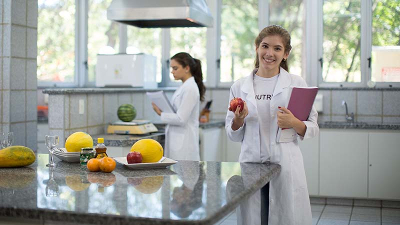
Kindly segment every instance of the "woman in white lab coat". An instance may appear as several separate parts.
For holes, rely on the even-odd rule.
[[[171,72],[176,80],[181,80],[183,83],[175,92],[172,97],[172,105],[176,113],[167,113],[163,112],[153,103],[153,108],[157,114],[161,116],[161,121],[166,123],[165,156],[177,160],[193,160],[198,161],[200,160],[199,149],[199,114],[200,100],[204,101],[205,87],[202,81],[203,78],[200,60],[194,58],[187,53],[181,52],[173,56],[170,62]]]
[[[302,156],[296,136],[291,142],[281,143],[276,139],[278,128],[293,128],[301,140],[316,136],[319,131],[317,120],[318,115],[314,107],[311,111],[307,121],[300,121],[286,108],[290,87],[300,87],[307,86],[305,81],[299,76],[288,74],[287,59],[291,50],[290,35],[283,27],[272,25],[263,29],[255,40],[256,56],[255,69],[247,76],[235,82],[230,89],[230,100],[235,97],[241,97],[245,102],[243,109],[237,108],[235,112],[228,111],[226,118],[226,127],[227,134],[232,141],[241,142],[240,162],[277,163],[281,165],[281,172],[269,182],[269,193],[263,193],[266,199],[262,199],[261,190],[254,194],[247,202],[243,203],[238,218],[238,224],[267,224],[261,218],[267,217],[268,225],[308,225],[312,223],[311,210]],[[264,200],[268,205],[267,210],[261,212],[261,204]],[[259,202],[254,204],[251,202]]]

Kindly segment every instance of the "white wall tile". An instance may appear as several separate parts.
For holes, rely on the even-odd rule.
[[[88,126],[94,126],[98,125],[103,124],[103,111],[104,113],[103,104],[103,94],[88,94]]]
[[[0,23],[3,23],[3,18],[2,20],[3,16],[3,1],[0,1]],[[0,29],[1,31],[1,27]]]
[[[3,78],[2,80],[3,74],[3,69],[2,71],[3,66],[2,68],[3,63],[3,59],[1,57],[0,59],[0,89],[3,89],[2,82]],[[1,53],[1,49],[0,51]]]
[[[14,57],[21,57],[25,58],[26,56],[26,29],[25,27],[15,26],[12,25],[11,28],[11,56]]]
[[[11,58],[10,65],[11,69],[10,74],[10,89],[13,90],[21,90],[25,89],[26,81],[26,68],[25,59],[13,58]]]
[[[13,24],[26,25],[26,0],[14,0],[12,1],[11,10],[11,21]]]
[[[36,121],[37,119],[37,98],[36,91],[26,91],[26,104],[27,108],[26,110],[27,114],[26,117],[27,121],[32,121],[32,120]]]
[[[106,132],[105,128],[102,124],[101,126],[91,127],[88,128],[88,133],[91,135],[105,134]],[[93,140],[96,141],[97,143],[97,140]]]
[[[87,101],[87,95],[71,95],[70,98],[70,105],[69,103],[70,111],[70,129],[80,128],[87,127],[88,122],[87,120],[88,114]],[[83,100],[84,102],[84,112],[83,114],[79,114],[79,100]]]
[[[11,22],[11,4],[12,0],[3,0],[4,5],[3,6],[3,23],[7,23],[10,24]]]
[[[345,108],[346,107],[342,106],[342,101],[345,100],[347,104],[348,108],[348,112],[349,114],[354,113],[355,115],[356,111],[356,91],[344,91],[340,90],[338,91],[334,90],[333,92],[332,90],[332,103],[331,108],[332,106],[332,114],[345,115]]]
[[[215,112],[222,113],[226,113],[229,106],[229,90],[225,89],[223,90],[213,90],[212,96],[213,100],[211,111],[211,113]]]
[[[396,124],[400,124],[400,117],[396,117],[395,116],[391,117],[383,117],[383,123],[389,123]]]
[[[37,150],[37,138],[38,140],[37,133],[38,135],[37,128],[37,122],[27,122],[26,125],[26,146],[30,148],[36,152]]]
[[[357,115],[382,115],[382,91],[357,91]]]
[[[130,93],[122,93],[118,94],[118,104],[119,106],[123,104],[132,104],[132,97]]]
[[[49,128],[52,129],[63,129],[64,127],[63,119],[64,115],[64,104],[65,98],[64,100],[64,95],[50,95],[49,98],[48,120]]]
[[[389,115],[400,116],[400,100],[399,102],[400,96],[400,92],[398,91],[387,91],[383,92],[383,115]]]
[[[70,129],[70,110],[69,112],[70,104],[70,95],[65,95],[64,98],[64,129]]]
[[[136,111],[137,114],[135,119],[147,119],[145,118],[144,117],[144,112],[143,107],[144,109],[144,98],[147,98],[147,96],[145,96],[145,93],[134,93],[132,94],[133,104],[131,104],[135,107]]]
[[[27,28],[27,57],[29,58],[36,59],[37,55],[37,29]]]
[[[0,7],[0,35],[1,33],[0,38],[0,43],[2,43],[3,37],[3,32],[2,34],[3,26],[1,23],[1,12],[2,14],[1,9]],[[0,49],[0,57],[4,56],[3,55],[3,49]],[[0,4],[1,6],[1,2],[0,0]],[[2,45],[1,47],[3,47]]]
[[[10,94],[10,122],[22,122],[26,120],[25,115],[26,111],[25,96],[25,91],[11,91]]]
[[[10,121],[10,91],[2,91],[3,102],[2,103],[3,116],[2,121],[4,123],[9,123]]]
[[[38,1],[36,0],[27,0],[27,26],[32,27],[36,27],[37,29],[38,19]]]
[[[357,115],[355,119],[358,122],[375,123],[382,123],[382,117],[380,116],[359,116]]]
[[[4,25],[2,26],[3,32],[3,46],[2,53],[3,51],[3,56],[8,56],[8,58],[11,54],[11,25]]]
[[[104,121],[106,124],[114,122],[118,121],[117,112],[119,106],[118,103],[118,95],[116,94],[104,94]]]
[[[35,59],[27,59],[26,70],[26,81],[27,79],[26,85],[26,89],[36,89],[37,87],[37,60]]]
[[[322,90],[318,91],[318,94],[322,94],[323,96],[323,113],[320,114],[323,115],[330,115],[331,113],[331,91],[329,90]]]
[[[14,124],[10,124],[10,131],[14,133],[14,140],[13,145],[21,145],[26,146],[26,133],[25,129],[26,124],[24,123],[16,123]]]

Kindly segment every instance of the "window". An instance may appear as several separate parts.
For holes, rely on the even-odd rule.
[[[254,61],[256,55],[254,41],[259,32],[258,27],[258,0],[239,1],[233,0],[222,0],[221,25],[221,43],[220,50],[221,48],[220,71],[220,82],[231,82],[245,76],[249,75],[254,67]]]
[[[52,86],[56,84],[67,84],[74,85],[77,81],[75,74],[75,4],[75,0],[54,0],[52,1],[38,0],[38,54],[37,58],[38,64],[37,70],[38,84],[41,86]]]
[[[284,1],[278,0],[271,0],[269,7],[269,18],[270,24],[274,24],[279,25],[286,29],[290,33],[291,37],[291,41],[292,49],[288,59],[288,67],[290,73],[298,75],[302,75],[302,65],[305,58],[303,49],[304,35],[303,31],[305,28],[303,19],[305,15],[304,12],[304,5],[303,0],[295,0],[288,4]]]
[[[127,26],[128,40],[128,46],[125,53],[132,54],[144,53],[147,54],[152,55],[157,57],[157,64],[156,81],[160,83],[162,79],[161,70],[161,64],[162,66],[161,59],[162,54],[161,51],[161,39],[162,37],[161,32],[161,28],[140,28],[132,26]]]
[[[360,66],[361,50],[361,4],[360,0],[331,0],[327,1],[323,1],[323,41],[322,46],[323,52],[323,56],[320,60],[322,67],[322,78],[323,82],[361,82],[361,70]]]
[[[206,49],[207,51],[206,44],[206,34],[207,28],[196,28],[191,27],[187,28],[170,28],[171,40],[171,44],[170,55],[171,57],[177,53],[182,52],[188,52],[191,56],[200,60],[202,64],[203,80],[205,81],[207,77],[207,70]],[[170,81],[175,81],[171,73],[169,73]]]
[[[88,65],[88,82],[95,82],[95,75],[97,60],[97,54],[114,54],[119,52],[119,23],[111,21],[107,19],[107,9],[110,4],[112,0],[89,0],[88,5],[89,5],[88,22],[88,57],[87,61]]]
[[[400,2],[391,0],[374,0],[372,6],[372,45],[371,80],[375,82],[400,82],[400,6]]]

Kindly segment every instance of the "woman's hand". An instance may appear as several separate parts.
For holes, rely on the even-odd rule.
[[[294,116],[291,111],[284,107],[278,107],[279,109],[277,113],[277,123],[280,128],[293,128],[299,135],[304,136],[305,132],[306,132],[306,128],[305,124]]]
[[[241,110],[240,106],[237,107],[235,113],[234,111],[235,116],[234,117],[232,126],[232,130],[236,130],[240,128],[244,123],[244,120],[245,118],[248,114],[248,110],[246,102],[244,100],[244,106],[242,111],[239,110]]]
[[[153,108],[156,113],[160,116],[161,116],[161,112],[162,112],[158,106],[156,104],[152,103]]]

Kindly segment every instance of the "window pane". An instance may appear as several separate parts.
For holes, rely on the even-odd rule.
[[[88,82],[95,82],[95,67],[97,63],[97,54],[113,54],[118,53],[119,47],[119,40],[118,35],[119,27],[118,23],[112,21],[107,19],[107,9],[110,4],[112,0],[89,0],[88,27]]]
[[[374,0],[372,8],[373,12],[372,27],[372,80],[378,82],[400,82],[400,18],[399,14],[400,10],[400,0]]]
[[[303,0],[271,0],[270,3],[269,17],[270,24],[274,24],[279,25],[286,29],[290,33],[291,37],[291,41],[292,49],[290,55],[288,59],[288,63],[289,71],[293,74],[302,75],[302,61],[305,57],[302,56],[303,50],[302,46],[303,42],[302,38],[306,38],[303,35],[303,29],[305,29],[303,21],[304,17],[304,5]]]
[[[157,82],[161,82],[162,77],[161,76],[161,66],[162,68],[161,59],[162,54],[161,49],[161,28],[140,28],[132,26],[127,26],[128,36],[128,46],[126,52],[129,54],[145,53],[157,57],[156,80]]]
[[[221,29],[221,53],[220,82],[231,82],[245,76],[249,75],[254,67],[255,55],[255,48],[254,41],[259,32],[258,27],[258,0],[236,1],[238,0],[222,0]]]
[[[360,16],[361,5],[360,0],[325,0],[323,6],[323,71],[322,76],[324,82],[361,82],[360,60],[361,28],[361,14]]]
[[[203,80],[204,82],[207,77],[206,46],[206,28],[193,28],[171,28],[170,32],[171,34],[171,46],[170,55],[171,57],[177,53],[182,52],[188,52],[191,56],[200,60],[202,64]],[[170,72],[170,78],[173,82],[174,80],[173,76]]]
[[[75,52],[75,0],[55,0],[51,1],[39,0],[38,5],[38,54],[37,58],[38,64],[37,73],[38,81],[53,82],[74,82]]]

